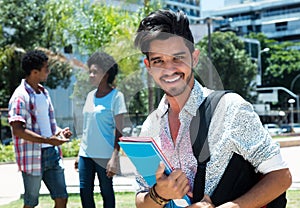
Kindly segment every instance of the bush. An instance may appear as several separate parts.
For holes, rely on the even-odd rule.
[[[80,141],[79,139],[72,139],[70,142],[66,143],[65,142],[62,146],[63,157],[77,157],[79,149]],[[0,144],[0,162],[15,162],[15,157],[13,145],[9,145],[3,146],[5,145]]]
[[[13,145],[9,145],[5,146],[1,144],[0,145],[0,162],[15,162],[15,157],[14,152]]]
[[[80,139],[72,139],[71,141],[63,144],[62,147],[63,157],[77,157],[78,155],[80,144]]]

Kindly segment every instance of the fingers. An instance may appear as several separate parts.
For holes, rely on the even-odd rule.
[[[71,141],[70,140],[70,139],[63,136],[57,136],[56,139],[57,139],[61,142],[63,143]]]
[[[171,185],[173,182],[173,190],[177,198],[181,198],[188,192],[190,188],[189,186],[189,182],[186,176],[182,171],[178,169],[173,171],[168,178],[169,181],[170,179]]]
[[[67,127],[63,129],[56,134],[57,137],[59,135],[66,138],[70,138],[72,136],[72,132],[70,131],[69,127]]]
[[[107,177],[112,177],[116,174],[117,170],[117,168],[112,166],[111,164],[112,162],[111,160],[107,165],[106,169],[106,173]]]
[[[165,171],[165,166],[163,162],[161,162],[160,161],[159,166],[156,172],[156,180],[158,180],[165,177],[164,173]]]
[[[59,135],[60,136],[54,136],[50,137],[49,144],[56,146],[62,145],[63,143],[68,142],[71,140],[69,139],[64,137]]]
[[[78,170],[78,163],[77,159],[74,163],[74,168],[77,172]]]
[[[156,172],[156,183],[157,181],[156,189],[157,193],[162,197],[166,199],[179,199],[183,197],[189,190],[190,189],[189,184],[189,182],[185,174],[179,169],[174,170],[168,177],[164,173],[165,169],[165,165],[161,162]]]
[[[107,177],[109,177],[110,178],[114,176],[116,173],[111,171],[107,171],[107,175],[106,173]]]
[[[211,198],[207,195],[205,194],[202,200],[200,201],[202,202],[206,202],[212,204],[212,202]]]

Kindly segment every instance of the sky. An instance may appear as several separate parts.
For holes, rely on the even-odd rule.
[[[201,5],[202,3],[202,10],[204,11],[208,10],[212,10],[220,8],[224,6],[224,0],[200,0],[202,1]]]

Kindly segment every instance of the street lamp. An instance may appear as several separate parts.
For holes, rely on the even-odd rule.
[[[290,90],[293,91],[294,85],[298,78],[300,78],[300,74],[298,74],[292,81],[290,86]]]
[[[293,112],[293,104],[295,103],[295,99],[292,99],[292,98],[288,100],[289,105],[290,103],[291,116],[291,120],[290,118],[291,124],[291,129],[293,130],[294,119]]]
[[[222,17],[206,17],[204,20],[204,21],[207,25],[208,31],[208,57],[211,62],[211,52],[212,54],[211,45],[211,27],[213,23],[213,21],[218,20],[220,20],[218,21],[225,19]],[[209,87],[213,88],[213,76],[212,72],[211,65],[210,63],[209,72]]]
[[[259,72],[258,70],[257,81],[257,85],[259,85],[257,86],[262,85],[262,70],[261,55],[262,53],[269,52],[270,50],[270,48],[265,48],[262,50],[260,50],[258,60],[258,68]]]

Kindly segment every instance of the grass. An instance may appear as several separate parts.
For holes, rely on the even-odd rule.
[[[116,208],[134,208],[135,206],[134,202],[135,198],[135,193],[133,192],[117,192],[115,193],[116,199]],[[79,194],[69,194],[68,204],[67,207],[70,208],[82,208]],[[54,203],[50,196],[46,195],[40,196],[39,203],[39,205],[35,208],[38,208],[53,207]],[[10,203],[9,204],[0,206],[0,208],[18,208],[23,207],[23,199],[19,199]],[[103,207],[103,203],[102,198],[100,194],[94,194],[95,203],[97,208]]]
[[[134,208],[135,206],[134,202],[135,194],[136,193],[130,192],[116,192],[116,208]],[[288,202],[286,208],[299,208],[300,206],[300,190],[288,190],[287,192],[287,196]],[[81,207],[80,196],[77,194],[70,194],[68,202],[68,208],[79,208]],[[39,206],[36,208],[53,207],[53,202],[49,196],[41,196],[40,199]],[[20,199],[19,200],[12,202],[9,204],[0,206],[0,208],[19,208],[23,206],[23,201],[24,200]],[[98,208],[102,207],[102,197],[98,194],[94,194],[95,198],[96,206]]]
[[[288,202],[287,204],[287,208],[299,208],[300,206],[300,190],[288,190],[287,195]]]

